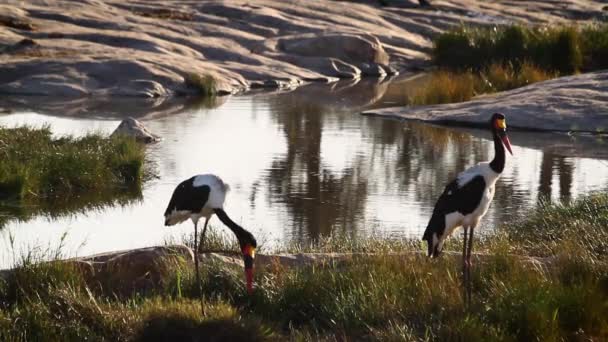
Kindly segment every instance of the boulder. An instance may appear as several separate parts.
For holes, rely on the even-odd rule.
[[[389,60],[389,55],[385,52],[381,43],[376,37],[371,35],[340,33],[305,34],[281,38],[277,41],[279,49],[290,54],[311,57],[322,57],[335,58],[347,63],[356,65],[364,63],[372,63],[386,65]]]
[[[190,266],[193,261],[193,253],[191,249],[182,245],[162,246],[136,249],[128,251],[108,253],[77,259],[78,263],[89,263],[93,265],[94,273],[93,279],[105,292],[120,295],[128,295],[134,292],[146,292],[161,288],[175,279],[175,275],[179,270]],[[91,282],[91,278],[86,280]]]
[[[110,88],[106,90],[105,95],[115,96],[136,97],[141,97],[154,98],[161,97],[169,95],[168,94],[164,87],[159,83],[155,81],[149,80],[132,80],[127,82],[127,84],[123,86],[117,86]]]
[[[323,75],[343,79],[355,79],[361,77],[361,70],[353,65],[336,58],[320,57],[308,57],[289,55],[282,55],[275,57],[279,60],[311,70]]]
[[[359,67],[361,70],[362,75],[383,78],[387,76],[387,72],[386,71],[382,66],[378,64],[368,63],[362,63]]]
[[[139,121],[131,117],[123,120],[115,130],[112,134],[112,136],[119,135],[125,135],[134,137],[138,141],[146,143],[152,143],[160,141],[160,137],[152,133]]]

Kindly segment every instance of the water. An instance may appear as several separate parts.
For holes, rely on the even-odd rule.
[[[263,93],[221,98],[219,102],[203,103],[115,101],[108,104],[81,100],[70,102],[27,98],[0,105],[15,107],[16,113],[0,115],[0,125],[11,126],[24,123],[36,125],[49,124],[55,135],[80,134],[90,131],[111,133],[123,116],[135,115],[152,131],[163,137],[163,142],[148,147],[148,155],[160,177],[145,184],[142,200],[123,206],[106,207],[59,218],[39,216],[25,222],[13,220],[0,230],[0,267],[11,265],[15,256],[33,248],[56,248],[61,242],[64,255],[75,256],[161,244],[168,240],[178,240],[193,230],[190,222],[169,228],[163,227],[163,214],[174,187],[181,181],[196,174],[211,172],[222,176],[232,187],[225,209],[234,220],[253,232],[264,245],[271,247],[289,241],[306,241],[335,232],[355,237],[374,235],[420,238],[435,202],[449,180],[466,167],[492,157],[493,148],[488,131],[450,128],[362,116],[358,114],[363,108],[398,104],[400,83],[351,82],[331,85],[313,85],[282,93]],[[525,214],[543,198],[567,201],[591,191],[606,190],[608,186],[608,165],[602,142],[590,138],[551,134],[511,132],[514,158],[508,159],[506,170],[498,182],[495,200],[479,230],[486,232]],[[227,231],[215,217],[210,223],[213,230]]]

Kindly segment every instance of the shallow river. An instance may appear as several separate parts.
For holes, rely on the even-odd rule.
[[[25,222],[10,220],[0,231],[0,268],[12,264],[14,256],[33,248],[56,248],[63,237],[63,255],[72,256],[161,244],[193,231],[189,222],[170,228],[163,227],[163,213],[175,185],[194,174],[211,172],[222,176],[232,187],[225,209],[234,220],[253,232],[263,244],[270,247],[289,241],[307,241],[333,232],[354,237],[376,235],[398,237],[420,237],[436,200],[447,181],[468,165],[492,158],[493,150],[489,132],[481,130],[466,130],[361,116],[360,111],[371,106],[389,106],[399,102],[399,84],[363,82],[328,85],[310,85],[291,92],[250,94],[245,96],[224,97],[213,103],[163,104],[125,100],[103,105],[89,101],[53,102],[42,99],[17,99],[3,106],[13,106],[14,114],[0,114],[0,125],[11,126],[24,123],[36,125],[49,124],[55,135],[80,135],[92,131],[111,133],[123,116],[134,115],[152,131],[163,137],[163,141],[148,147],[148,155],[159,177],[145,184],[142,199],[124,206],[107,207],[60,218],[36,217]],[[514,153],[497,185],[495,200],[480,229],[485,232],[525,214],[543,198],[568,201],[591,191],[605,191],[608,187],[608,163],[604,159],[605,144],[588,138],[563,135],[513,132],[511,138]],[[212,230],[226,230],[215,217],[211,222]]]

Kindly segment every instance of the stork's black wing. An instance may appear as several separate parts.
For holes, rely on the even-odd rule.
[[[451,213],[456,212],[466,215],[474,211],[480,204],[486,185],[484,177],[480,175],[474,177],[467,183],[459,187],[457,179],[447,185],[444,191],[437,201],[431,218],[424,233],[423,239],[430,239],[433,233],[438,233],[439,236],[443,235],[445,228],[445,216]]]
[[[209,197],[210,189],[209,185],[193,186],[194,177],[184,181],[178,185],[174,191],[165,213],[165,217],[176,210],[179,211],[189,211],[195,213],[200,212],[206,203]]]

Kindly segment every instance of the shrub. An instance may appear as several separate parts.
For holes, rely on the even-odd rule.
[[[570,74],[583,70],[593,70],[605,67],[608,53],[608,24],[598,24],[581,28],[574,26],[530,27],[516,25],[486,28],[461,27],[441,34],[434,40],[433,59],[438,66],[454,70],[467,70],[482,71],[494,64],[510,65],[518,72],[520,66],[527,62],[535,65],[543,70],[565,74]]]

